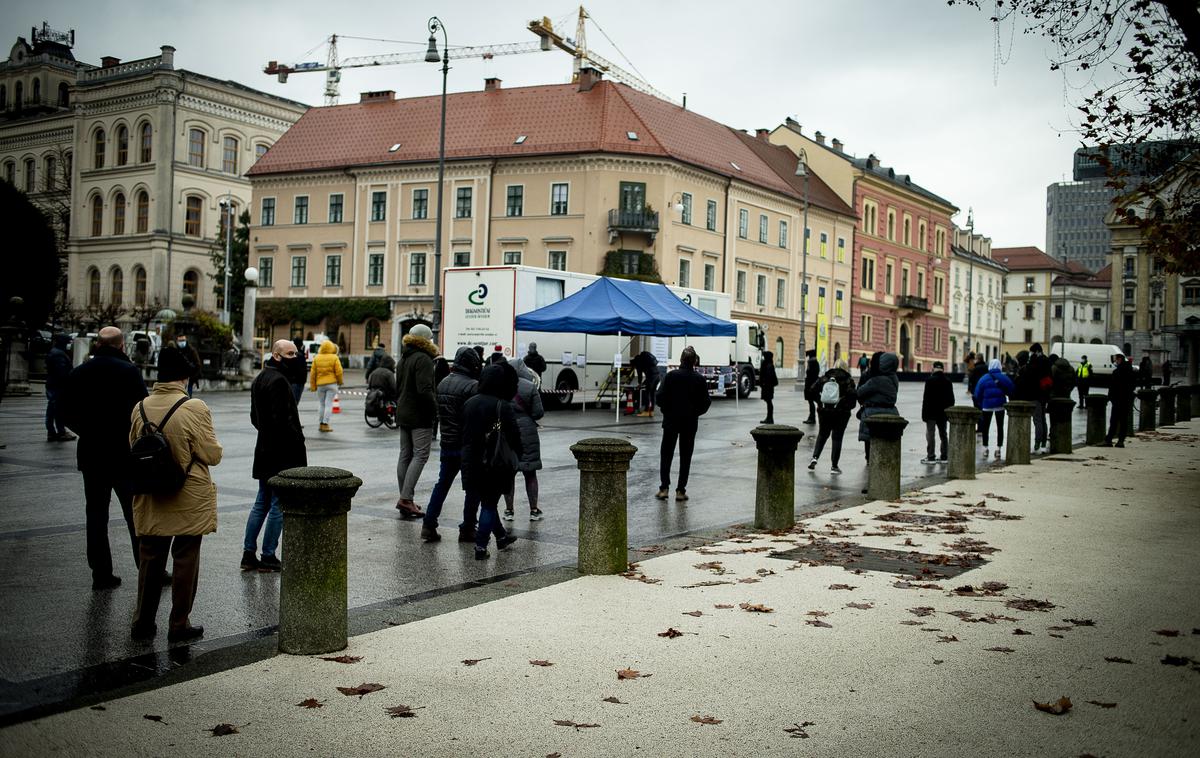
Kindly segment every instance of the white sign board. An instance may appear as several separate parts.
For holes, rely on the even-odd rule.
[[[573,361],[573,355],[571,351],[564,351],[562,354],[561,365],[566,366],[572,365]]]
[[[660,364],[665,365],[668,363],[670,350],[670,339],[666,337],[651,337],[651,348],[650,352],[654,355]]]
[[[482,345],[489,354],[498,346],[505,355],[514,355],[515,279],[515,271],[511,269],[483,270],[474,271],[474,275],[458,275],[445,278],[442,338],[444,355],[454,355],[460,347]]]

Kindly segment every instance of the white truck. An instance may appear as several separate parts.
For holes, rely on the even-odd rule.
[[[762,328],[752,321],[730,319],[730,298],[728,294],[675,287],[668,288],[685,302],[714,317],[733,321],[737,326],[737,337],[670,337],[599,336],[566,332],[560,333],[515,331],[515,317],[562,300],[597,280],[599,276],[524,266],[503,266],[448,268],[443,273],[442,354],[451,358],[460,347],[481,345],[487,354],[498,348],[509,357],[522,358],[532,342],[548,364],[542,379],[543,391],[554,390],[559,401],[569,404],[580,389],[588,400],[605,384],[619,351],[625,367],[637,353],[647,349],[659,358],[660,370],[678,366],[683,349],[690,344],[701,358],[701,369],[713,377],[709,385],[725,389],[715,378],[723,373],[730,385],[725,394],[733,395],[735,378],[739,397],[746,397],[755,388],[761,359]]]

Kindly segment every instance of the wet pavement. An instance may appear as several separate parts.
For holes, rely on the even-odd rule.
[[[257,491],[250,472],[255,435],[248,421],[248,393],[210,393],[202,397],[210,406],[225,458],[213,471],[218,491],[218,532],[204,539],[199,590],[191,620],[206,627],[202,641],[168,649],[164,633],[151,645],[132,642],[127,634],[136,596],[136,571],[118,506],[113,502],[110,536],[116,570],[125,583],[113,591],[92,592],[85,557],[82,480],[74,466],[74,444],[44,442],[42,398],[5,398],[0,410],[0,514],[0,720],[1,724],[80,702],[164,677],[189,677],[266,657],[274,652],[279,576],[238,570],[246,515]],[[708,535],[753,519],[756,454],[750,433],[765,412],[761,400],[718,400],[701,422],[686,505],[657,500],[659,419],[615,418],[612,411],[550,411],[542,421],[541,522],[529,522],[525,495],[518,486],[515,521],[508,525],[521,541],[483,563],[472,560],[471,546],[455,542],[462,491],[452,491],[442,518],[442,542],[426,545],[419,540],[420,521],[401,521],[395,512],[397,432],[364,425],[361,396],[345,393],[331,434],[316,434],[316,399],[307,392],[301,403],[311,464],[346,468],[364,480],[349,517],[349,601],[353,635],[479,601],[464,591],[490,585],[529,588],[572,578],[576,547],[578,476],[570,444],[589,436],[623,436],[639,448],[629,471],[629,539],[631,547],[673,544],[686,535]],[[776,422],[798,424],[807,433],[797,454],[797,513],[811,513],[860,502],[866,474],[855,420],[847,428],[841,476],[830,475],[828,448],[816,472],[805,470],[817,427],[799,424],[807,410],[799,394],[784,385],[776,395]],[[904,439],[903,481],[908,486],[944,475],[944,468],[918,464],[924,452],[920,383],[902,383],[899,409],[911,422]],[[423,505],[437,477],[437,443],[417,489],[417,502]],[[1076,437],[1082,437],[1083,415],[1076,413]],[[441,597],[442,606],[424,602]]]

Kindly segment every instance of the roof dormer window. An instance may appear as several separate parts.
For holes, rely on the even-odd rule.
[[[401,143],[396,143],[391,146],[388,150],[389,153],[394,153],[398,151],[401,147]]]
[[[527,135],[518,135],[514,141],[514,144],[519,145],[523,144],[527,139]]]
[[[634,131],[627,131],[627,138],[631,141],[636,141],[639,139],[638,134]]]
[[[740,166],[736,163],[730,160],[730,164],[735,170],[740,171],[742,170]]]

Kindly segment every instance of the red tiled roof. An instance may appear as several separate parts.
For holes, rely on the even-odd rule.
[[[795,197],[798,192],[775,172],[727,126],[616,82],[602,81],[584,93],[575,84],[545,85],[450,94],[447,103],[446,156],[448,160],[602,152],[670,158]],[[433,162],[437,159],[440,118],[440,95],[309,109],[248,172],[251,177],[361,166]],[[522,144],[513,144],[519,135],[527,137]],[[629,139],[628,132],[637,133],[637,140]],[[394,152],[388,151],[395,143],[401,146]]]
[[[776,174],[790,185],[795,193],[802,198],[804,194],[804,179],[795,175],[798,157],[789,148],[760,139],[739,131],[735,135],[772,169]],[[857,218],[855,211],[847,204],[810,168],[809,187],[809,200],[812,205],[824,208],[843,215]]]
[[[1107,283],[1111,283],[1112,279],[1112,264],[1110,263],[1094,274],[1092,278],[1097,281]]]
[[[1030,246],[1026,247],[992,248],[992,255],[993,259],[1005,265],[1011,270],[1050,270],[1064,272],[1068,270],[1062,262],[1048,255],[1036,247]]]
[[[1071,275],[1057,275],[1052,282],[1052,286],[1062,286],[1067,285],[1103,289],[1111,288],[1111,263],[1093,275],[1085,268],[1078,266],[1079,271]]]

